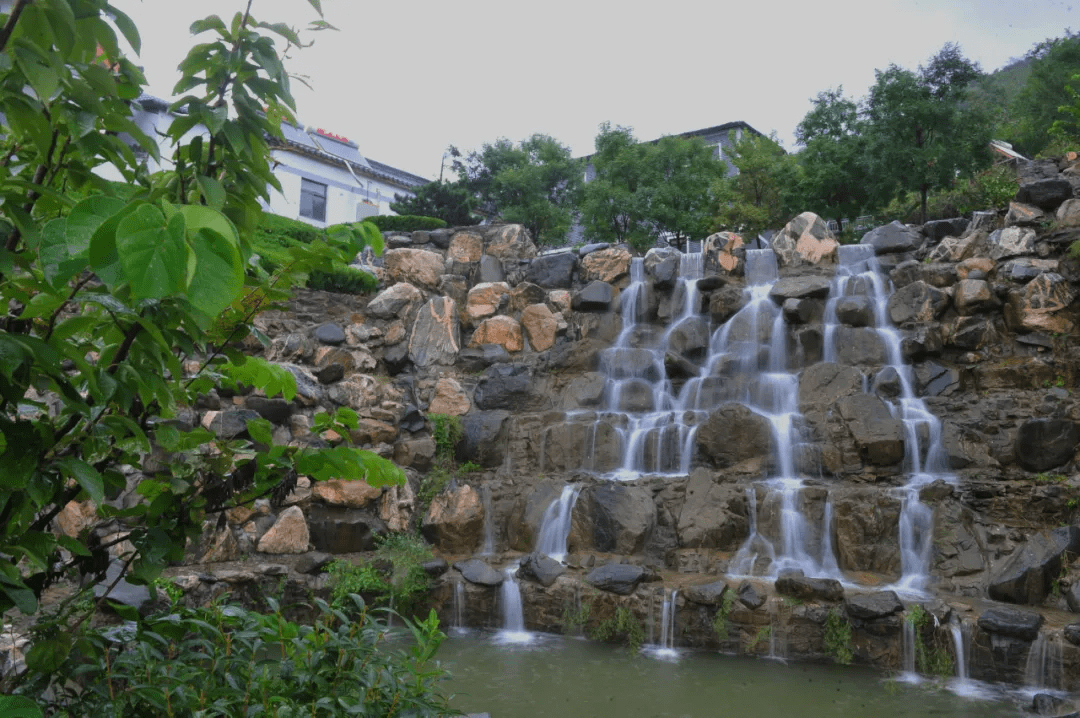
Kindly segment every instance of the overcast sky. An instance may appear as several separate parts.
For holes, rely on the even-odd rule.
[[[508,0],[322,0],[325,18],[340,30],[310,34],[316,45],[296,53],[288,67],[309,79],[313,90],[294,85],[300,122],[350,137],[366,156],[428,178],[437,178],[444,149],[451,143],[466,151],[503,136],[516,141],[541,131],[570,146],[577,157],[591,152],[598,125],[604,121],[633,127],[640,140],[742,120],[766,134],[775,130],[787,148],[793,147],[793,131],[819,90],[841,85],[852,98],[864,96],[876,70],[894,63],[914,70],[949,41],[959,42],[965,54],[991,71],[1024,54],[1034,43],[1080,26],[1079,0],[837,0],[641,1],[555,0],[525,3]],[[227,20],[246,4],[241,0],[113,0],[136,21],[143,39],[141,59],[153,93],[167,98],[178,76],[175,68],[193,42],[187,30],[193,20],[215,13]],[[317,16],[305,0],[255,0],[253,15],[261,21],[284,21],[301,28]]]

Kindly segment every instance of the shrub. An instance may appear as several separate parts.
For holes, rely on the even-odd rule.
[[[335,560],[326,569],[331,578],[332,607],[343,610],[352,605],[350,595],[355,594],[367,595],[407,616],[431,587],[429,578],[422,565],[434,557],[430,547],[419,535],[404,533],[393,533],[376,537],[377,547],[373,561],[357,564],[342,560]]]
[[[361,597],[353,595],[351,617],[316,599],[320,617],[311,625],[300,625],[284,619],[275,600],[270,601],[273,612],[265,615],[233,605],[194,609],[182,608],[120,627],[101,628],[85,631],[68,655],[59,658],[60,669],[51,674],[42,674],[20,687],[19,693],[36,699],[46,715],[111,717],[116,716],[268,715],[281,716],[407,715],[434,716],[453,714],[435,688],[445,674],[431,659],[444,638],[433,610],[424,621],[405,621],[415,641],[405,649],[387,650],[384,625],[370,615]]]
[[[455,415],[432,413],[428,415],[433,427],[433,438],[436,444],[436,455],[438,459],[446,461],[452,460],[455,454],[457,443],[464,437],[464,430],[460,417]]]
[[[447,224],[444,220],[432,217],[405,215],[378,215],[365,220],[374,224],[383,232],[408,232],[424,230],[432,230],[446,228]]]
[[[330,271],[315,270],[310,273],[306,284],[309,289],[348,294],[365,294],[374,292],[378,285],[378,279],[372,274],[362,269],[346,265],[334,266]]]
[[[308,244],[312,243],[322,235],[323,231],[302,221],[291,219],[277,215],[267,213],[263,214],[257,229],[257,234],[275,240],[283,246],[289,246],[288,240]]]
[[[608,641],[620,638],[629,649],[635,653],[639,651],[645,640],[644,631],[640,621],[628,608],[618,606],[614,616],[606,619],[598,624],[590,635],[593,640]]]
[[[850,664],[853,658],[852,643],[852,626],[839,610],[833,609],[829,614],[825,624],[824,645],[825,651],[834,658],[835,662],[845,665]]]
[[[721,603],[716,612],[713,619],[712,626],[714,633],[720,642],[726,641],[729,637],[729,627],[728,622],[735,598],[735,593],[731,590],[727,590],[724,594]]]

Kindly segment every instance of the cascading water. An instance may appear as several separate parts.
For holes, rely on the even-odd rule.
[[[458,581],[454,583],[453,604],[453,612],[454,616],[453,625],[453,629],[457,632],[465,632],[467,628],[464,617],[465,605],[465,590],[463,581]]]
[[[505,577],[501,587],[500,599],[502,607],[503,629],[496,634],[496,640],[501,643],[531,643],[536,635],[526,630],[524,622],[523,608],[519,585],[516,580],[516,575],[519,565],[515,564],[505,569]]]
[[[489,556],[494,554],[494,526],[492,504],[491,487],[485,484],[482,488],[482,498],[484,510],[484,542],[480,555]]]
[[[901,593],[920,595],[928,582],[932,533],[932,511],[920,500],[920,488],[936,480],[952,481],[953,477],[947,472],[940,420],[930,412],[923,400],[916,395],[912,367],[904,363],[901,351],[901,334],[889,323],[887,307],[890,293],[889,283],[881,271],[872,245],[848,245],[839,247],[838,256],[839,265],[826,307],[824,355],[827,361],[837,358],[840,349],[836,335],[837,304],[846,297],[862,294],[869,300],[874,322],[873,326],[885,349],[885,370],[895,374],[899,391],[894,399],[885,398],[894,416],[902,422],[904,429],[904,469],[909,478],[906,485],[900,489],[901,509],[899,531],[901,577],[895,587]]]
[[[581,489],[580,486],[567,485],[563,489],[559,497],[549,505],[543,518],[537,540],[537,551],[559,561],[564,561],[567,551],[567,543],[571,527],[571,520],[573,508]]]
[[[1062,674],[1063,666],[1061,637],[1057,634],[1040,633],[1031,645],[1025,665],[1025,688],[1056,690],[1062,688]]]
[[[661,616],[659,637],[651,648],[651,653],[657,657],[665,659],[671,659],[677,657],[678,653],[675,648],[675,627],[677,590],[672,590],[670,594],[665,592],[661,608]]]

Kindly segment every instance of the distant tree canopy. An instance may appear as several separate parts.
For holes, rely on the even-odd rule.
[[[781,226],[797,211],[791,208],[798,185],[798,170],[795,158],[784,151],[775,136],[767,137],[747,132],[737,139],[733,131],[730,135],[731,143],[727,152],[739,174],[721,179],[715,184],[716,208],[712,229],[736,231],[753,238],[765,229]]]
[[[1061,111],[1062,106],[1070,106],[1073,100],[1067,88],[1070,84],[1074,90],[1080,91],[1080,81],[1074,81],[1073,76],[1080,71],[1080,34],[1067,34],[1063,37],[1045,41],[1035,46],[1027,55],[1031,62],[1029,76],[1012,103],[1009,123],[1002,127],[1002,133],[1021,152],[1033,156],[1047,149],[1054,137],[1050,131],[1057,122],[1057,137],[1080,137],[1080,119]]]
[[[576,206],[581,182],[581,166],[572,156],[569,148],[548,135],[535,134],[517,144],[502,138],[471,153],[463,160],[455,160],[453,167],[459,174],[462,185],[476,197],[484,208],[492,211],[505,221],[523,224],[539,243],[554,243],[563,239],[571,224],[573,210]]]
[[[440,181],[431,182],[417,188],[413,197],[396,194],[389,208],[400,215],[410,215],[434,217],[444,220],[449,226],[469,226],[477,224],[479,220],[471,215],[476,203],[474,196],[460,183]]]

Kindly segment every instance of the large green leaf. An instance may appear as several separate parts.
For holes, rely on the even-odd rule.
[[[129,204],[102,224],[94,233],[91,239],[89,253],[90,262],[97,276],[109,289],[114,290],[125,281],[117,249],[116,236],[120,223],[144,205],[140,202],[134,202]]]
[[[116,248],[118,252],[123,278],[131,285],[133,299],[158,298],[181,295],[185,292],[188,278],[188,249],[184,239],[185,227],[184,218],[178,214],[167,221],[161,211],[150,205],[141,205],[132,213],[121,219],[116,232]]]
[[[101,474],[92,466],[86,462],[72,457],[67,457],[56,463],[65,477],[74,478],[96,504],[100,506],[104,500],[104,484]]]
[[[4,716],[7,718],[43,718],[43,713],[40,707],[32,700],[23,696],[0,696],[0,716]]]
[[[199,230],[190,245],[196,257],[196,268],[188,289],[188,299],[194,307],[210,316],[214,316],[230,306],[243,289],[244,283],[244,269],[238,246],[213,230],[203,228]]]

